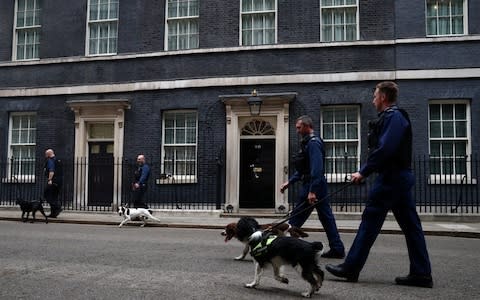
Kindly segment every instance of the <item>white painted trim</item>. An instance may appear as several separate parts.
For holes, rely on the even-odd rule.
[[[269,50],[288,49],[299,49],[341,47],[370,46],[376,46],[402,44],[437,43],[450,42],[480,41],[480,35],[468,35],[466,36],[432,37],[424,38],[410,38],[390,40],[357,41],[341,42],[324,42],[297,44],[283,44],[269,45],[247,46],[230,47],[193,49],[172,51],[166,51],[146,53],[120,54],[105,56],[81,56],[71,57],[47,58],[34,61],[22,61],[0,62],[0,67],[8,67],[26,65],[40,65],[47,64],[70,63],[93,61],[102,61],[158,57],[181,55],[200,54],[224,53],[246,51]]]
[[[355,72],[311,74],[277,75],[258,76],[228,77],[193,79],[156,81],[91,85],[52,87],[28,88],[12,88],[0,89],[0,98],[13,97],[27,97],[55,95],[97,94],[106,93],[116,93],[155,90],[165,90],[191,88],[238,86],[245,86],[275,84],[321,83],[328,82],[350,82],[365,81],[398,80],[447,79],[470,78],[480,78],[480,68],[464,68],[460,69],[438,69],[416,70],[383,71],[373,72]]]
[[[124,135],[125,110],[130,108],[123,103],[112,101],[108,104],[104,104],[91,101],[86,101],[82,103],[71,103],[70,106],[75,115],[74,123],[75,125],[75,142],[74,157],[75,161],[84,158],[88,158],[88,141],[95,141],[88,138],[88,123],[114,123],[114,135],[112,139],[104,139],[113,142],[114,146],[114,151],[113,155],[115,161],[123,157]],[[81,206],[88,204],[88,165],[85,174],[80,174],[75,170],[74,183],[75,194],[74,201]],[[121,166],[114,164],[114,186],[113,201],[120,198],[118,192],[122,190],[122,183],[117,179],[122,177],[122,173]]]
[[[262,119],[270,121],[275,130],[275,136],[262,136],[254,138],[271,138],[275,139],[275,160],[277,163],[275,167],[274,204],[272,211],[276,211],[281,204],[288,208],[288,193],[281,193],[278,187],[288,179],[288,159],[289,155],[288,151],[289,135],[289,103],[285,102],[271,102],[267,101],[262,104],[262,111],[260,116],[251,116],[246,102],[237,104],[229,103],[225,104],[226,112],[226,166],[225,200],[225,205],[233,205],[234,211],[238,212],[239,208],[240,182],[240,140],[243,139],[240,134],[241,128],[245,122],[251,119]]]

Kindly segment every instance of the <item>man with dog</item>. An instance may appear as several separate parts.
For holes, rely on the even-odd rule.
[[[147,189],[147,184],[150,174],[150,168],[146,162],[145,155],[141,154],[137,156],[137,167],[134,174],[134,181],[132,184],[133,198],[133,202],[134,208],[143,208],[148,209],[148,207],[144,201],[143,197]]]
[[[63,172],[61,164],[61,161],[57,159],[53,150],[48,148],[45,152],[45,161],[44,172],[47,179],[47,184],[44,190],[44,197],[51,207],[50,218],[55,218],[59,215],[62,210],[61,204],[58,198],[59,194],[63,181]]]
[[[322,257],[331,258],[342,258],[346,255],[343,243],[340,238],[333,213],[329,204],[329,199],[324,199],[327,194],[327,184],[324,172],[324,164],[325,154],[322,139],[314,135],[313,122],[309,116],[303,115],[296,119],[296,131],[302,137],[300,150],[295,159],[295,172],[286,182],[282,184],[280,189],[282,193],[292,184],[298,181],[302,181],[302,188],[299,196],[294,208],[291,213],[292,217],[288,220],[290,225],[300,228],[306,221],[315,207],[317,211],[319,219],[326,233],[329,242],[330,250],[322,255]],[[313,206],[316,201],[322,199],[322,201]],[[309,205],[311,209],[306,209]]]
[[[412,127],[407,113],[396,106],[398,91],[398,86],[393,82],[386,81],[376,85],[372,102],[379,114],[379,118],[375,122],[371,122],[368,140],[369,148],[369,154],[366,162],[359,171],[351,175],[352,183],[359,183],[374,172],[378,174],[372,187],[362,216],[362,220],[356,236],[344,262],[338,265],[326,265],[326,269],[335,276],[343,278],[351,282],[356,282],[371,249],[380,231],[389,210],[392,211],[405,236],[410,261],[409,272],[407,276],[395,278],[396,283],[400,285],[416,286],[429,288],[433,287],[430,262],[425,239],[420,220],[416,210],[416,205],[411,192],[415,180],[411,169],[412,155]]]

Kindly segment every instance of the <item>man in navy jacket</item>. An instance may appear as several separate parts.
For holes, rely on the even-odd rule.
[[[145,156],[141,153],[137,158],[137,168],[134,175],[134,181],[132,185],[133,195],[134,208],[149,208],[146,204],[143,199],[145,193],[147,189],[147,184],[150,174],[150,168],[146,162]]]
[[[340,238],[333,213],[329,204],[329,199],[324,199],[327,194],[327,184],[324,172],[324,166],[325,154],[322,139],[314,135],[313,124],[311,117],[305,115],[300,117],[296,121],[296,130],[302,137],[300,150],[295,159],[295,172],[289,179],[289,180],[281,185],[281,190],[282,194],[289,185],[298,181],[302,180],[302,189],[295,206],[291,213],[293,217],[289,219],[289,224],[300,228],[308,218],[313,210],[313,206],[299,215],[295,215],[310,205],[321,199],[323,200],[315,206],[320,221],[327,235],[329,242],[330,250],[322,255],[322,257],[331,258],[342,258],[346,255],[343,243]]]
[[[366,262],[369,252],[379,233],[389,210],[392,211],[405,236],[410,260],[409,274],[404,277],[397,277],[395,280],[397,284],[432,288],[431,267],[423,231],[411,191],[415,181],[411,168],[412,144],[412,128],[407,113],[396,106],[398,87],[394,82],[382,82],[377,85],[374,93],[373,104],[379,113],[379,118],[370,126],[369,139],[369,155],[367,161],[358,172],[351,175],[353,183],[359,183],[374,172],[378,173],[368,199],[357,234],[344,262],[336,266],[327,264],[326,269],[335,276],[345,278],[349,281],[356,282],[360,272]]]

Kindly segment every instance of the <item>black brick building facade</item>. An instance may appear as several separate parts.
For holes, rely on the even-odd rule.
[[[81,202],[78,193],[88,193],[88,168],[79,172],[78,159],[84,159],[87,166],[90,143],[103,142],[88,137],[90,124],[113,124],[114,135],[107,141],[114,144],[113,157],[124,164],[133,161],[137,154],[144,152],[154,167],[148,197],[150,203],[161,203],[166,196],[175,193],[175,201],[181,203],[195,202],[197,197],[220,208],[230,204],[236,209],[261,207],[274,209],[293,200],[277,192],[277,187],[289,174],[288,162],[297,148],[297,138],[294,126],[295,118],[306,113],[312,116],[317,132],[321,132],[323,110],[327,107],[347,106],[359,108],[358,160],[366,155],[367,120],[374,118],[376,113],[371,105],[372,89],[378,81],[395,80],[400,86],[399,104],[410,112],[414,130],[415,156],[430,156],[429,103],[462,101],[468,106],[468,156],[473,159],[480,146],[480,34],[479,1],[466,1],[466,32],[461,35],[432,37],[426,35],[425,1],[368,1],[358,0],[358,40],[321,43],[321,0],[292,1],[276,0],[276,43],[272,45],[240,46],[240,1],[199,0],[198,35],[198,49],[165,51],[166,1],[119,0],[117,50],[113,55],[86,55],[86,42],[88,1],[42,1],[41,35],[38,59],[22,61],[13,57],[15,26],[15,1],[0,0],[0,158],[0,162],[8,162],[10,158],[12,115],[24,112],[35,113],[36,119],[35,159],[40,164],[45,149],[52,148],[71,166],[71,172],[66,171],[65,202]],[[242,129],[256,120],[265,121],[274,127],[275,135],[269,134],[263,138],[275,140],[273,155],[272,202],[257,205],[241,199],[252,183],[242,181],[242,163],[249,161],[242,140],[261,138],[242,136]],[[196,135],[195,176],[185,181],[164,182],[165,170],[164,113],[174,111],[193,111],[197,114]],[[128,189],[128,169],[115,168],[114,199],[105,203],[118,203],[125,200]],[[263,100],[260,116],[249,115],[247,101],[254,89]],[[11,173],[4,163],[1,172],[3,189],[12,189]],[[28,181],[33,190],[42,190],[41,168],[37,166],[36,179]],[[469,164],[468,178],[472,186],[477,186],[478,170]],[[425,176],[421,184],[433,184]],[[179,194],[192,196],[182,198]]]

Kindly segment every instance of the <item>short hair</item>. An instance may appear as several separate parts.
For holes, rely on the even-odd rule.
[[[296,119],[296,122],[300,121],[306,126],[310,128],[313,128],[313,122],[311,117],[307,115],[302,115]]]
[[[399,88],[398,90],[398,86],[395,82],[389,81],[385,81],[377,84],[376,87],[379,91],[385,95],[388,101],[388,102],[393,103],[397,101],[398,94]]]

